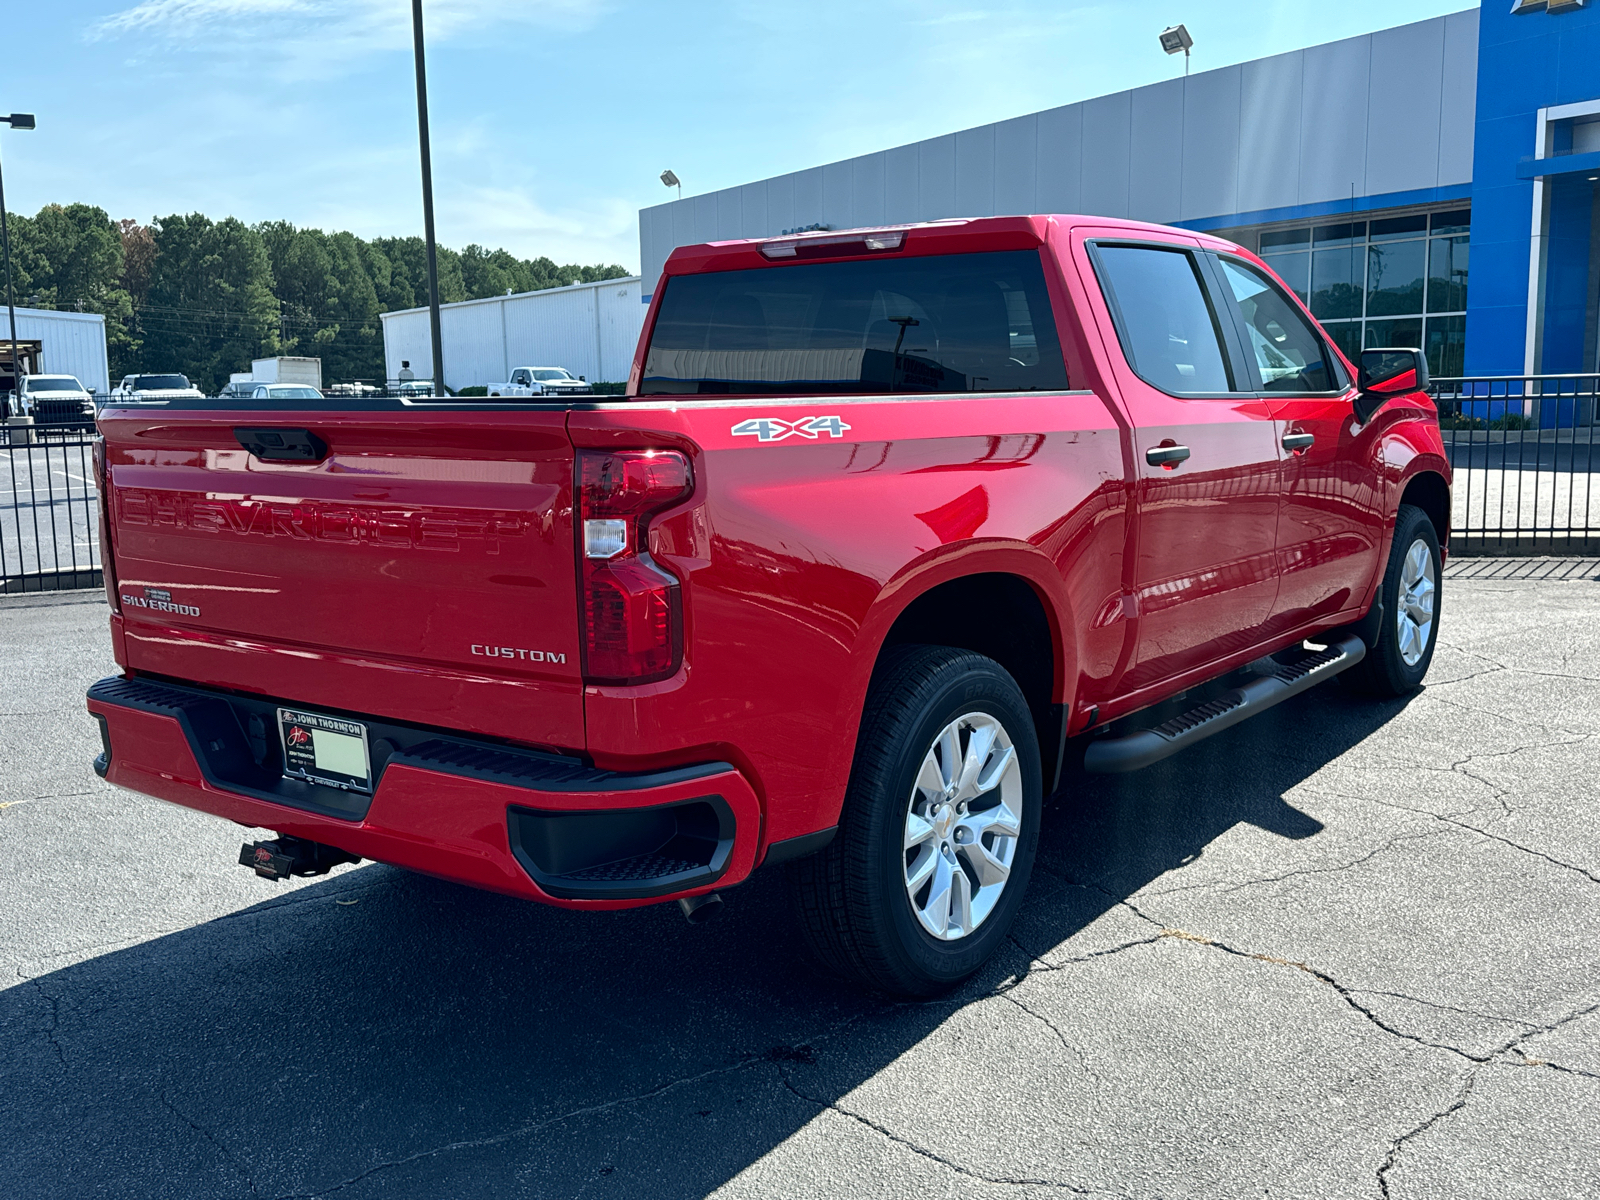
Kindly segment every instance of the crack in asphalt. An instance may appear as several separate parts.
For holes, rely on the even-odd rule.
[[[989,1175],[956,1162],[901,1135],[865,1115],[846,1108],[836,1102],[809,1095],[796,1086],[786,1072],[780,1070],[780,1080],[788,1091],[801,1100],[855,1122],[894,1144],[964,1177],[995,1186],[1020,1186],[1050,1188],[1081,1196],[1108,1196],[1128,1200],[1127,1194],[1083,1187],[1055,1179]]]
[[[199,1135],[226,1159],[243,1177],[252,1195],[258,1195],[257,1186],[250,1170],[224,1143],[209,1130],[196,1122],[181,1111],[172,1103],[164,1089],[158,1094],[163,1106],[192,1130]]]
[[[1593,684],[1598,681],[1593,677],[1562,672],[1551,672],[1511,666],[1489,656],[1441,640],[1436,642],[1436,647],[1450,650],[1489,664],[1492,668],[1509,673],[1539,677],[1564,679]],[[1460,680],[1448,680],[1438,684],[1430,684],[1429,686],[1447,686]],[[1570,662],[1571,653],[1564,657]]]
[[[1387,1176],[1397,1163],[1400,1152],[1405,1145],[1465,1107],[1476,1081],[1476,1071],[1468,1074],[1454,1101],[1447,1107],[1434,1113],[1391,1143],[1383,1161],[1376,1171],[1376,1180],[1383,1200],[1390,1200],[1391,1195]]]
[[[50,1005],[50,1025],[45,1031],[45,1036],[55,1051],[62,1068],[67,1065],[63,1046],[57,1036],[60,1028],[60,996],[49,993],[44,987],[42,981],[36,978],[23,978],[34,986],[38,992]],[[21,968],[16,968],[20,977]]]
[[[1401,842],[1436,836],[1449,832],[1445,830],[1426,830],[1410,833],[1398,834],[1362,855],[1347,862],[1324,867],[1299,868],[1279,875],[1248,879],[1243,881],[1215,880],[1209,882],[1148,891],[1142,894],[1153,897],[1174,895],[1189,892],[1217,889],[1224,895],[1250,888],[1285,881],[1295,877],[1339,873],[1362,865]]]
[[[997,997],[1007,1001],[1043,1025],[1051,1031],[1064,1048],[1076,1058],[1081,1069],[1096,1081],[1100,1081],[1100,1076],[1090,1065],[1087,1057],[1083,1050],[1069,1041],[1063,1031],[1047,1017],[1024,1003],[1013,993],[1023,980],[1018,980],[1017,984],[996,990],[993,994]]]
[[[1384,1160],[1377,1170],[1377,1180],[1383,1200],[1391,1200],[1387,1176],[1398,1162],[1400,1152],[1404,1146],[1465,1107],[1475,1088],[1479,1074],[1490,1066],[1545,1067],[1576,1075],[1600,1079],[1600,1075],[1555,1063],[1549,1060],[1531,1058],[1518,1048],[1523,1042],[1554,1031],[1575,1020],[1600,1010],[1600,1002],[1575,1010],[1552,1022],[1532,1029],[1511,1039],[1467,1073],[1453,1103],[1435,1113],[1391,1143]],[[1522,1059],[1521,1063],[1506,1057],[1514,1051]]]

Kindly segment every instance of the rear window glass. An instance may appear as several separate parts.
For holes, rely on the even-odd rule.
[[[668,280],[648,350],[640,394],[809,394],[1065,390],[1069,384],[1037,251],[1012,251],[796,265],[675,277]]]

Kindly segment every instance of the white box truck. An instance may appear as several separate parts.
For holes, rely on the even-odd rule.
[[[320,357],[304,357],[278,356],[271,358],[253,360],[250,379],[257,383],[279,383],[308,385],[320,389],[322,385],[322,371]]]

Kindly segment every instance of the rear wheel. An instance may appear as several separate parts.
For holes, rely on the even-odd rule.
[[[1384,608],[1376,643],[1368,647],[1367,656],[1345,675],[1349,682],[1365,694],[1383,697],[1404,695],[1420,685],[1432,661],[1440,612],[1441,557],[1437,533],[1425,511],[1412,505],[1401,505],[1397,518],[1394,539],[1379,596]]]
[[[1005,939],[1029,879],[1037,842],[1042,796],[1039,753],[1029,708],[1013,678],[994,661],[968,651],[914,645],[887,650],[870,689],[838,835],[822,852],[789,865],[789,880],[794,906],[808,944],[826,966],[869,987],[900,996],[926,996],[945,990],[976,972]]]

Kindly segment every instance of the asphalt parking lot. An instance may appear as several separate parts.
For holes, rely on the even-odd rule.
[[[696,1197],[700,1196],[1551,1197],[1600,1196],[1600,562],[1457,561],[1447,572],[1439,653],[1425,689],[1404,701],[1371,705],[1328,685],[1138,776],[1072,780],[1047,807],[1040,868],[1010,951],[958,994],[931,1004],[884,1004],[814,974],[789,928],[779,881],[763,876],[729,893],[725,917],[689,927],[672,907],[583,916],[486,895],[371,864],[276,887],[237,867],[238,827],[104,786],[89,769],[98,740],[81,704],[84,688],[111,668],[99,593],[0,598],[0,1196],[13,1197]]]

